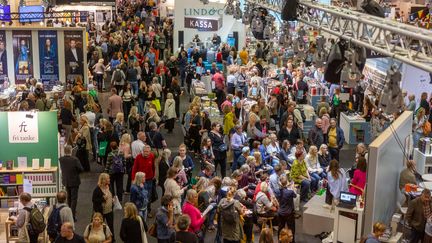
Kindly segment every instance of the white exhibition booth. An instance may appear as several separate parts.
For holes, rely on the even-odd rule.
[[[226,42],[228,35],[238,32],[238,43],[240,49],[246,42],[246,35],[245,26],[241,20],[237,20],[230,16],[224,14],[225,1],[210,1],[209,4],[204,4],[199,0],[183,0],[174,2],[174,48],[178,47],[182,44],[186,44],[192,41],[195,35],[199,35],[202,42],[212,38],[214,33],[217,33],[221,38],[222,42]]]

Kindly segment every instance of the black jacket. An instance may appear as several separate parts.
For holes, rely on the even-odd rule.
[[[63,186],[68,187],[78,187],[81,183],[79,174],[83,171],[83,168],[80,162],[77,157],[71,156],[64,156],[59,159],[61,171],[62,171],[62,182]]]
[[[287,140],[289,141],[291,145],[295,145],[298,139],[300,139],[300,135],[299,131],[296,127],[292,127],[291,132],[287,132],[289,131],[284,127],[282,128],[281,128],[278,134],[278,140],[282,142],[285,140]]]
[[[102,204],[105,202],[104,195],[103,191],[101,190],[99,186],[98,186],[94,189],[92,197],[93,206],[93,210],[94,212],[98,212],[102,214],[103,214],[103,208]]]
[[[211,132],[210,131],[208,135],[212,142],[213,150],[215,157],[216,160],[221,160],[226,158],[226,151],[220,151],[220,147],[223,143],[224,145],[224,137],[222,133],[220,137]]]
[[[122,220],[120,232],[120,237],[124,243],[131,243],[142,242],[141,235],[141,227],[139,221],[127,218],[125,218]]]

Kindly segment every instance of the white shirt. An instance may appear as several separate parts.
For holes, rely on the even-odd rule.
[[[228,75],[227,78],[227,84],[230,83],[236,85],[236,81],[237,81],[236,77],[233,75]]]
[[[71,49],[71,51],[74,56],[75,60],[79,61],[78,60],[78,57],[76,48],[72,48],[74,49]]]
[[[94,126],[95,121],[96,117],[95,113],[91,112],[92,111],[88,111],[84,114],[88,119],[89,123],[89,127],[93,128]]]
[[[134,160],[138,154],[142,153],[143,149],[144,149],[145,143],[142,141],[138,139],[134,141],[133,141],[131,145],[132,158],[133,156]]]

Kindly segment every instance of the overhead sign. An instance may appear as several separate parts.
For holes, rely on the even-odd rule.
[[[389,57],[386,55],[382,54],[379,52],[374,51],[369,49],[366,49],[366,57],[369,58],[380,58]]]
[[[34,112],[8,112],[8,125],[9,139],[9,143],[39,143],[38,122],[38,113]]]
[[[185,17],[184,20],[184,24],[185,28],[194,29],[196,29],[200,31],[218,31],[222,26],[222,18],[217,18],[219,19],[213,18],[192,17]]]

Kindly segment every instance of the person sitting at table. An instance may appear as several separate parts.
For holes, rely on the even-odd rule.
[[[310,188],[316,187],[311,185],[312,181],[310,176],[308,172],[307,166],[305,161],[304,158],[305,157],[303,151],[299,150],[300,151],[296,151],[295,156],[296,158],[291,168],[291,177],[293,181],[297,184],[299,184],[301,189],[300,196],[300,200],[304,202],[307,202],[309,198]]]
[[[366,176],[367,166],[366,159],[363,157],[359,157],[358,160],[357,164],[357,168],[354,172],[354,175],[349,186],[350,187],[349,191],[354,194],[361,196],[363,195],[365,186],[366,184]]]
[[[416,174],[418,173],[416,170],[416,162],[413,160],[408,160],[405,169],[401,171],[400,175],[399,184],[399,189],[403,192],[406,184],[412,184],[417,185],[418,183],[417,184]]]

